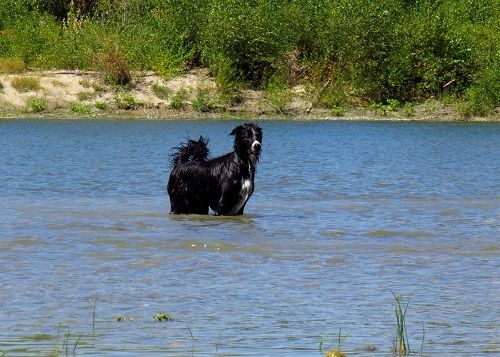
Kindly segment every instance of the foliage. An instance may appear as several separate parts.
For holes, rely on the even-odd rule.
[[[185,88],[180,88],[182,89],[178,90],[172,98],[170,103],[170,107],[173,109],[180,109],[182,106],[187,94],[187,92]]]
[[[198,112],[209,112],[214,110],[215,106],[212,102],[210,98],[208,90],[204,89],[198,89],[198,90],[195,97],[192,101],[191,105],[194,110]]]
[[[73,103],[71,106],[71,111],[76,114],[83,115],[89,115],[93,112],[92,111],[89,105],[84,103]]]
[[[410,349],[407,332],[406,325],[406,314],[409,303],[409,300],[405,303],[403,298],[401,294],[396,294],[393,292],[395,302],[394,308],[396,320],[396,331],[393,343],[393,355],[398,356],[405,356],[410,353]]]
[[[166,313],[158,313],[153,316],[153,318],[157,321],[173,321],[174,319],[175,318]]]
[[[105,82],[109,84],[116,85],[128,85],[131,81],[131,75],[126,61],[120,51],[116,48],[100,55],[98,59],[99,66],[104,73],[105,77]]]
[[[44,98],[41,98],[33,96],[28,98],[27,103],[28,110],[34,113],[38,113],[43,111],[47,109],[48,105],[48,101]]]
[[[153,70],[166,77],[196,66],[207,66],[215,76],[220,92],[231,98],[243,87],[266,88],[278,77],[290,85],[309,83],[322,90],[315,103],[329,108],[341,106],[355,98],[365,103],[386,103],[389,98],[402,103],[420,101],[448,93],[464,100],[463,111],[465,115],[485,115],[498,106],[498,59],[500,51],[500,3],[496,0],[398,0],[376,1],[350,0],[291,0],[284,2],[272,0],[82,0],[76,1],[54,0],[3,0],[0,9],[0,72],[2,62],[12,58],[30,68],[95,69],[103,71],[110,84],[128,84],[131,70]]]
[[[104,101],[100,100],[96,100],[94,104],[96,108],[102,111],[104,111],[108,109],[108,104]]]
[[[278,76],[275,76],[270,79],[264,91],[265,97],[268,101],[278,113],[283,113],[287,104],[290,102],[291,96],[288,86],[286,82],[283,78]]]
[[[12,87],[18,91],[18,92],[22,92],[37,91],[41,89],[40,82],[39,78],[33,77],[16,77],[12,78],[11,83]]]
[[[136,100],[134,96],[130,93],[119,93],[114,96],[114,98],[115,102],[118,108],[121,109],[128,110],[135,109],[143,105],[142,104],[142,103]]]

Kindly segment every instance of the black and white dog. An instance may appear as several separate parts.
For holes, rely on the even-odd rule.
[[[254,190],[254,180],[257,163],[261,154],[262,142],[262,129],[254,124],[244,124],[236,127],[229,135],[234,135],[234,151],[217,158],[209,159],[208,140],[200,136],[199,141],[191,140],[177,148],[172,156],[172,164],[173,168],[169,179],[167,188],[171,205],[171,214],[208,214],[210,208],[218,215],[242,215],[247,202]]]

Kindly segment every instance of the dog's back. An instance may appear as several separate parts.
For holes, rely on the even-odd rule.
[[[208,140],[201,136],[198,141],[193,140],[189,140],[185,145],[178,146],[175,150],[175,152],[172,156],[172,165],[174,168],[182,164],[184,164],[190,161],[195,161],[199,162],[204,161],[208,158],[209,151],[208,146]]]
[[[209,152],[208,145],[208,140],[200,136],[199,140],[188,140],[187,143],[176,148],[171,160],[173,168],[168,183],[167,190],[169,194],[171,203],[171,213],[180,214],[194,213],[201,214],[208,214],[209,200],[207,187],[205,171],[204,167],[208,157]],[[191,189],[194,187],[198,188],[195,190]]]

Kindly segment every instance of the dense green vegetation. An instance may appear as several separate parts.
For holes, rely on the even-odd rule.
[[[222,92],[230,93],[241,87],[267,88],[282,85],[306,84],[317,89],[316,105],[335,109],[354,103],[387,103],[390,99],[404,103],[445,96],[459,103],[464,115],[486,115],[500,104],[500,0],[494,0],[189,0],[0,0],[0,59],[14,63],[21,61],[28,68],[96,69],[108,72],[111,79],[119,83],[130,80],[129,70],[153,70],[164,76],[169,76],[189,67],[206,66],[213,73]]]

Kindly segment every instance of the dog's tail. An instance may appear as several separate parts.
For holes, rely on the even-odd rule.
[[[190,161],[205,161],[208,157],[209,152],[208,145],[208,139],[201,136],[198,141],[190,139],[186,144],[182,144],[178,147],[173,150],[175,150],[171,157],[171,162],[174,168],[175,167]]]

